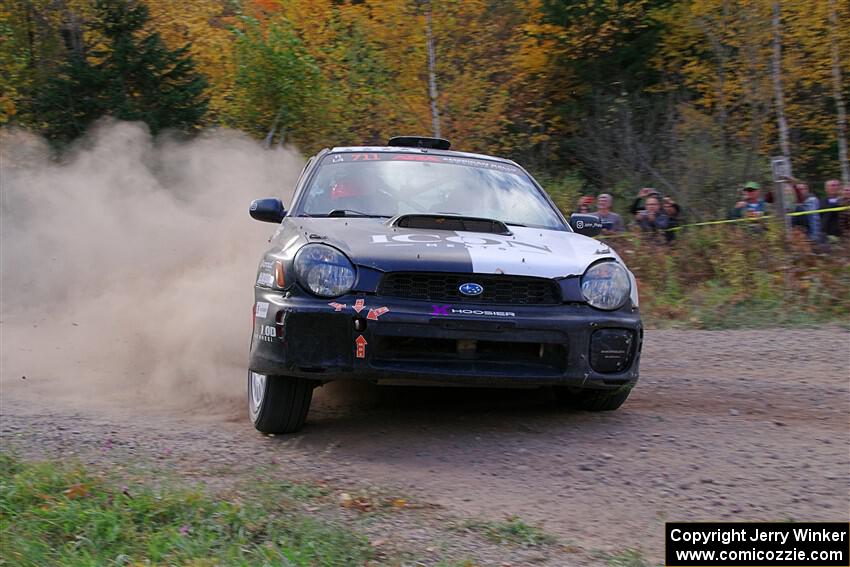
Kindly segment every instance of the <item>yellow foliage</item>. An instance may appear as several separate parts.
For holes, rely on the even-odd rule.
[[[623,47],[623,38],[661,23],[663,30],[654,49],[652,64],[663,78],[650,87],[653,92],[687,93],[678,113],[678,134],[706,133],[756,154],[769,155],[776,151],[773,86],[771,80],[772,0],[684,0],[653,9],[654,0],[578,0],[562,5],[542,0],[431,0],[442,134],[461,149],[510,153],[535,147],[546,160],[551,142],[572,135],[576,126],[565,121],[563,107],[586,96],[593,86],[575,68]],[[151,12],[147,31],[157,31],[170,49],[187,46],[198,71],[208,78],[209,124],[230,124],[262,136],[271,129],[275,112],[266,108],[247,119],[245,98],[236,84],[236,30],[244,29],[244,16],[255,19],[262,31],[280,25],[295,32],[320,75],[321,88],[307,102],[298,125],[286,135],[306,152],[331,144],[377,143],[397,134],[427,134],[431,132],[424,2],[399,0],[196,0],[190,2],[143,0]],[[837,38],[845,84],[850,78],[850,3],[839,0],[814,0],[810,2],[782,2],[782,79],[795,159],[804,159],[835,144],[830,38]],[[85,26],[95,0],[11,0],[0,5],[0,122],[36,119],[21,116],[32,93],[52,73],[65,54],[61,31],[69,25]],[[828,18],[831,1],[838,11],[838,29],[832,29]],[[553,7],[570,16],[553,21],[546,17]],[[88,35],[85,44],[96,47],[99,38]]]
[[[210,99],[208,121],[214,123],[223,120],[232,95],[235,72],[233,57],[233,35],[229,28],[236,24],[236,19],[227,0],[196,0],[176,3],[169,0],[144,0],[150,11],[149,30],[158,32],[166,45],[171,49],[180,48],[188,45],[197,70],[205,76],[209,84],[207,93]]]
[[[655,63],[658,68],[668,74],[680,77],[683,83],[698,96],[691,104],[719,120],[724,128],[744,146],[756,141],[755,151],[764,154],[776,153],[778,140],[775,127],[775,99],[771,73],[773,38],[771,21],[773,0],[690,0],[654,14],[671,30],[665,36]],[[819,150],[835,144],[835,118],[827,101],[831,91],[830,26],[828,16],[828,0],[818,0],[810,2],[781,2],[782,80],[786,115],[792,130],[807,133],[804,147],[792,147],[792,155]],[[850,4],[839,2],[840,48],[843,62],[850,60]],[[677,89],[676,82],[669,82],[668,88]],[[844,69],[845,82],[850,69]]]

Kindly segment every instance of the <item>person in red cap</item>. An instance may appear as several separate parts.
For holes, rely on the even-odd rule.
[[[379,182],[375,179],[370,179],[356,167],[337,179],[330,188],[329,194],[332,210],[342,210],[369,215],[391,216],[398,211],[388,211],[392,201],[378,189]]]
[[[582,214],[589,214],[593,211],[590,210],[594,203],[594,198],[591,196],[583,196],[579,198],[576,212]]]

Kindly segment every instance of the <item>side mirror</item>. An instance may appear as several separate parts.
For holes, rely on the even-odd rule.
[[[590,237],[597,236],[601,231],[603,227],[603,223],[598,216],[590,214],[576,214],[571,214],[569,223],[574,232]]]
[[[274,223],[280,223],[283,219],[286,213],[285,209],[282,203],[279,199],[271,198],[259,199],[252,201],[249,210],[250,216],[256,220]]]

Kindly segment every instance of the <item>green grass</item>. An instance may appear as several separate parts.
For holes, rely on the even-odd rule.
[[[557,538],[535,526],[531,526],[515,516],[511,516],[504,521],[489,522],[481,521],[467,521],[462,524],[462,528],[480,533],[490,540],[500,544],[507,544],[528,547],[552,544],[557,543]]]
[[[170,488],[156,489],[119,487],[78,467],[55,463],[28,463],[0,453],[0,565],[72,565],[76,566],[127,565],[190,565],[197,567],[216,565],[361,565],[369,561],[372,553],[367,540],[338,525],[309,517],[295,510],[285,495],[308,498],[320,493],[295,485],[279,486],[279,497],[235,496],[227,501],[213,498],[201,491]]]

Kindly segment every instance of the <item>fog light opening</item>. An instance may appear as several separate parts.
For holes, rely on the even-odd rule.
[[[635,333],[628,329],[601,329],[594,332],[591,338],[590,349],[590,364],[594,371],[602,373],[616,373],[623,372],[630,366],[634,353]]]

